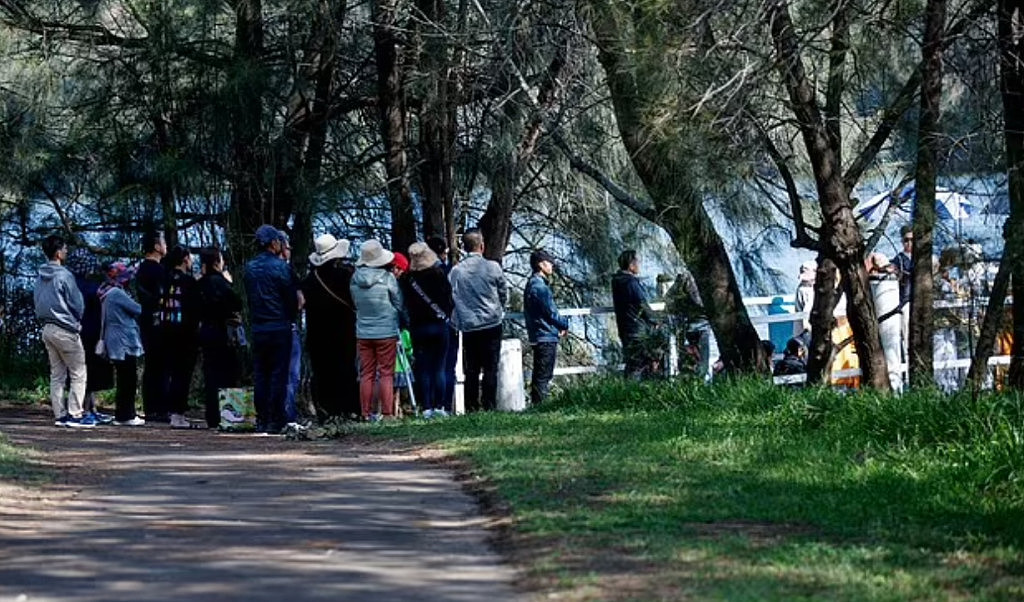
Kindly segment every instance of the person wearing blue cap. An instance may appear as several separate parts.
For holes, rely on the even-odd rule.
[[[292,343],[292,325],[298,313],[297,289],[289,266],[278,257],[283,247],[279,232],[275,227],[265,224],[256,229],[255,239],[262,251],[246,264],[244,274],[252,331],[254,374],[254,403],[257,415],[257,431],[277,434],[282,431],[286,423],[285,408]]]

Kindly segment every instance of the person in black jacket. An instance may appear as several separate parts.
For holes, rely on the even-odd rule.
[[[100,337],[102,321],[102,310],[98,292],[103,279],[100,262],[97,258],[86,246],[76,247],[69,255],[66,266],[75,277],[76,283],[85,303],[85,310],[81,321],[82,329],[80,333],[85,353],[87,374],[85,398],[82,402],[84,411],[93,415],[97,423],[105,424],[113,421],[114,416],[98,412],[95,403],[95,392],[112,389],[114,385],[114,371],[111,362],[97,355],[94,349]]]
[[[186,418],[191,381],[198,353],[197,282],[191,271],[192,261],[189,249],[177,244],[168,253],[167,264],[170,268],[161,302],[161,327],[165,353],[165,365],[168,372],[168,400],[171,428],[190,428],[190,423]]]
[[[358,418],[361,412],[359,401],[358,378],[356,364],[356,316],[350,290],[351,279],[355,268],[349,257],[350,241],[337,238],[330,234],[322,234],[314,240],[315,252],[309,255],[310,270],[300,285],[305,298],[306,324],[306,344],[311,366],[311,392],[318,419],[322,422],[337,417]]]
[[[168,251],[162,232],[149,232],[142,237],[142,250],[145,256],[138,268],[134,279],[135,297],[143,308],[139,318],[140,334],[145,354],[142,385],[143,409],[147,422],[167,422],[169,418],[169,408],[167,404],[168,374],[165,364],[165,354],[159,326],[159,306],[163,293],[166,275],[161,261]]]
[[[657,325],[646,308],[647,296],[639,279],[640,263],[635,250],[626,250],[619,255],[618,262],[620,270],[612,277],[612,295],[618,333],[622,343],[625,367],[625,376],[633,378],[642,377],[650,363],[650,351],[643,348],[641,338],[646,329]]]
[[[238,347],[245,343],[235,335],[242,326],[241,317],[242,301],[231,285],[231,275],[224,267],[224,261],[220,250],[215,248],[205,248],[200,251],[201,275],[197,285],[199,332],[198,342],[202,350],[203,364],[205,417],[208,428],[216,428],[220,422],[218,394],[220,389],[238,386],[240,372]]]
[[[448,416],[452,411],[446,400],[446,360],[451,332],[450,321],[453,308],[452,288],[441,263],[435,252],[426,243],[418,242],[409,247],[410,270],[402,275],[399,282],[409,319],[409,327],[414,354],[413,371],[415,391],[426,418]]]
[[[806,363],[806,349],[802,342],[798,338],[794,337],[788,341],[785,349],[783,358],[775,364],[773,374],[775,376],[802,374],[807,372]]]

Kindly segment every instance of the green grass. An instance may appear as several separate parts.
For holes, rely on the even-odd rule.
[[[368,428],[367,433],[419,443],[431,443],[468,460],[512,512],[512,554],[526,566],[533,585],[567,599],[622,600],[726,599],[933,600],[976,599],[1009,600],[1024,597],[1024,398],[1011,394],[973,399],[922,392],[895,398],[867,393],[844,395],[825,390],[794,391],[751,381],[715,385],[650,383],[599,380],[578,383],[540,407],[520,415],[487,414],[433,422],[413,421]]]
[[[33,460],[31,451],[24,448],[19,448],[10,443],[7,438],[0,434],[0,483],[7,482],[17,482],[35,484],[47,482],[49,477],[48,473],[40,467],[38,463]]]

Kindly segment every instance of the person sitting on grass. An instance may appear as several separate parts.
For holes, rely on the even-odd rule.
[[[775,364],[773,375],[778,376],[800,374],[806,373],[806,349],[803,344],[798,338],[795,337],[788,340],[785,350],[783,358]]]

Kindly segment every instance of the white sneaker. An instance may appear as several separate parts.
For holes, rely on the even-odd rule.
[[[448,417],[449,415],[447,411],[443,409],[437,409],[433,411],[433,417],[436,418],[441,418]]]
[[[145,420],[137,416],[129,420],[125,421],[114,421],[113,424],[119,426],[141,426],[145,425]]]
[[[191,428],[191,422],[181,414],[171,414],[170,419],[170,428],[175,428],[180,429],[187,428]]]
[[[434,415],[434,410],[430,409],[427,409],[422,412],[422,417],[425,419],[429,419],[433,417]]]

